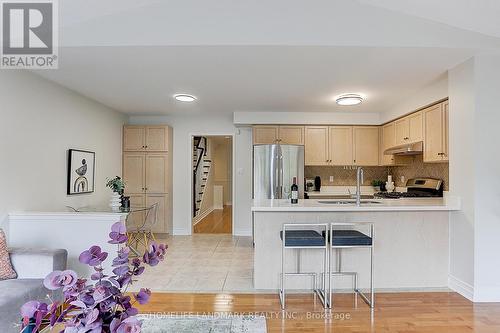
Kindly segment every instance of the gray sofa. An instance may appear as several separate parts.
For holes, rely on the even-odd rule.
[[[66,269],[67,259],[67,251],[62,249],[55,250],[28,248],[11,248],[9,251],[12,264],[18,276],[17,279],[6,280],[0,281],[0,332],[5,333],[18,333],[20,330],[20,307],[26,302],[30,300],[36,300],[48,302],[47,295],[59,299],[61,293],[53,293],[43,287],[43,279],[51,272],[55,270],[62,270]]]

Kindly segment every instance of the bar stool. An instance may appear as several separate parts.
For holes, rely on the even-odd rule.
[[[328,224],[283,224],[282,231],[280,231],[280,237],[282,241],[281,269],[280,280],[280,289],[279,293],[281,308],[285,310],[285,284],[286,276],[309,276],[313,277],[313,290],[318,296],[326,309],[328,305],[327,298],[327,282],[325,277],[328,271],[328,257],[329,251],[325,235],[328,230]],[[322,289],[317,289],[317,272],[300,272],[300,251],[303,249],[323,249],[323,269],[321,274],[322,278]],[[297,270],[295,273],[285,272],[286,254],[286,249],[295,249],[299,251],[297,254]]]
[[[330,230],[329,238],[330,248],[330,256],[335,249],[337,258],[337,267],[336,271],[333,271],[331,263],[329,260],[329,299],[328,303],[332,308],[332,290],[333,292],[332,279],[333,276],[350,275],[354,277],[354,290],[372,309],[374,306],[374,263],[373,259],[374,249],[374,227],[373,223],[330,223]],[[351,249],[353,248],[366,248],[370,249],[370,299],[358,288],[358,272],[342,272],[342,249]],[[355,228],[364,227],[369,229],[369,236],[355,229]]]

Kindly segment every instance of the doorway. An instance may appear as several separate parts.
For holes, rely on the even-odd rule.
[[[215,135],[203,136],[192,136],[192,169],[193,173],[192,186],[192,231],[196,234],[232,234],[232,230],[233,164],[233,140],[232,136]]]

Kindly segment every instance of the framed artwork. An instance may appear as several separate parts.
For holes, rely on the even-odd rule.
[[[68,154],[68,169],[67,192],[68,195],[91,193],[94,192],[95,161],[95,152],[86,151],[73,149],[69,149]]]

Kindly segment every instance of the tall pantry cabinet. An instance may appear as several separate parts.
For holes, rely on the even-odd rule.
[[[157,233],[172,233],[172,128],[165,125],[144,126],[126,125],[123,129],[123,178],[126,184],[125,189],[125,195],[130,196],[131,206],[150,206],[158,202],[158,219],[153,231]],[[136,212],[131,214],[129,218],[131,223],[140,224],[145,216],[141,213]]]

